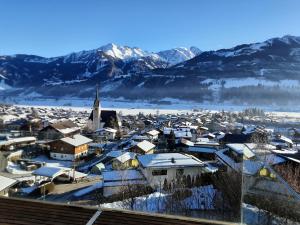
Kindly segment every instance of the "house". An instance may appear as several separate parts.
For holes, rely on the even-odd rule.
[[[93,174],[97,174],[98,175],[102,174],[102,171],[105,170],[105,165],[103,163],[99,163],[94,166],[92,168],[90,172]]]
[[[111,140],[115,139],[117,131],[118,130],[108,127],[104,127],[106,128],[101,128],[95,131],[96,135],[106,139]]]
[[[50,140],[60,139],[61,138],[73,136],[80,133],[80,128],[75,123],[70,120],[66,119],[67,120],[63,120],[56,122],[52,123],[48,125],[41,130],[40,130],[38,135],[39,139]]]
[[[50,149],[50,154],[51,158],[57,159],[60,160],[72,160],[72,161],[82,156],[86,156],[88,152],[88,144],[92,142],[92,140],[86,137],[79,134],[77,134],[72,137],[68,137],[62,138],[58,140],[55,140],[49,143]]]
[[[91,154],[98,154],[102,153],[105,146],[105,144],[103,143],[96,143],[92,142],[94,143],[89,143],[88,148],[88,152],[89,156]]]
[[[271,144],[275,146],[279,149],[284,148],[292,148],[293,146],[293,141],[290,139],[282,135],[277,135],[271,140]]]
[[[194,143],[186,139],[182,138],[183,139],[180,139],[178,143],[176,145],[176,150],[179,151],[186,151],[189,147],[194,146]]]
[[[218,149],[219,147],[219,143],[214,141],[210,141],[210,140],[205,138],[201,138],[196,140],[198,141],[191,146],[187,147],[189,148],[185,151],[192,155],[202,160],[215,160],[215,153]]]
[[[160,132],[154,129],[155,130],[151,130],[147,132],[146,131],[146,135],[153,141],[156,141],[158,138],[158,134],[159,136]]]
[[[115,170],[121,170],[128,169],[133,167],[137,167],[138,165],[138,163],[136,159],[136,154],[132,152],[125,152],[125,153],[117,157],[112,160],[112,168]]]
[[[149,136],[145,135],[134,135],[131,137],[131,141],[132,140],[136,142],[140,142],[145,140],[150,141],[151,141],[151,138]]]
[[[223,137],[219,139],[220,144],[223,145],[230,143],[250,143],[252,138],[252,135],[250,134],[236,134],[226,133]]]
[[[203,134],[202,137],[204,138],[208,138],[206,139],[212,140],[216,138],[216,136],[215,135],[211,133],[206,133],[208,134]]]
[[[182,128],[184,127],[176,128],[172,128],[164,127],[163,129],[163,133],[166,138],[170,135],[171,131],[173,131],[175,135],[176,140],[177,142],[181,139],[183,138],[187,140],[194,140],[195,138],[195,134],[193,135],[190,128]]]
[[[9,188],[16,184],[18,181],[14,179],[13,179],[3,176],[0,175],[0,196],[8,196],[9,194]]]
[[[153,154],[155,146],[155,145],[150,142],[146,140],[143,141],[138,143],[131,147],[130,147],[129,151],[139,154]]]
[[[18,147],[22,147],[26,146],[33,145],[36,143],[36,138],[34,137],[20,137],[18,138],[8,138],[2,141],[0,141],[0,150],[12,150]]]
[[[215,172],[215,168],[210,167],[206,164],[198,159],[190,155],[178,153],[161,153],[159,154],[150,154],[139,156],[137,158],[139,163],[139,167],[144,176],[145,176],[151,187],[155,188],[162,188],[164,183],[166,182],[168,183],[175,182],[178,177],[184,176],[188,178],[188,179],[192,179],[204,173],[208,173]]]
[[[59,180],[70,181],[71,179],[76,180],[80,179],[87,176],[86,174],[75,171],[73,169],[61,167],[52,167],[44,166],[32,172],[32,175],[34,175],[36,180],[37,177],[45,179],[45,178],[52,182],[54,179]]]
[[[215,153],[217,157],[223,164],[227,166],[229,170],[233,170],[237,172],[241,172],[245,174],[250,176],[256,174],[264,165],[266,163],[270,165],[275,165],[281,163],[285,161],[282,157],[278,156],[271,151],[275,148],[270,145],[264,145],[260,146],[256,144],[252,143],[247,143],[243,144],[237,143],[231,144],[226,144],[226,148],[220,150]]]
[[[137,170],[116,170],[112,171],[103,171],[102,176],[103,174],[103,195],[104,197],[108,197],[114,195],[121,194],[122,192],[127,186],[132,185],[147,185],[147,182],[144,176]]]

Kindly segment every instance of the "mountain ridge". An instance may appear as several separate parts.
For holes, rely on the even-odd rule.
[[[280,93],[285,96],[291,96],[291,87],[298,87],[300,76],[300,37],[288,35],[280,38],[273,38],[262,42],[238,45],[232,48],[201,52],[198,48],[191,47],[187,48],[180,47],[156,53],[148,52],[136,47],[121,46],[111,43],[96,49],[67,54],[63,56],[48,58],[22,54],[11,56],[0,56],[0,90],[6,90],[10,95],[17,94],[29,94],[32,90],[46,96],[74,96],[85,97],[90,95],[95,83],[101,83],[103,96],[131,98],[159,99],[167,97],[200,101],[224,101],[231,100],[229,96],[236,100],[242,95],[238,92],[244,92],[248,86],[259,88],[259,92],[274,93],[269,90],[276,86],[280,86]],[[236,79],[242,79],[240,87]],[[231,96],[233,91],[236,96]],[[7,86],[12,87],[9,91]],[[230,82],[237,85],[231,85]]]

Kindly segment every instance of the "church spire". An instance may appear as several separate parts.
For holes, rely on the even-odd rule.
[[[99,107],[100,103],[99,94],[99,87],[97,83],[96,88],[96,94],[94,102],[94,108],[97,107]]]
[[[98,130],[101,126],[101,109],[99,95],[99,87],[97,83],[96,88],[96,93],[93,109],[92,113],[93,121],[92,119],[93,123],[93,128],[92,126],[93,131],[94,131]]]
[[[97,83],[96,88],[96,99],[100,100],[99,99],[99,85]]]

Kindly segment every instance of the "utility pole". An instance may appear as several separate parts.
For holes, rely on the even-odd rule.
[[[75,175],[76,161],[76,156],[75,156],[74,160],[73,163],[74,161],[73,166],[73,183],[75,180]]]

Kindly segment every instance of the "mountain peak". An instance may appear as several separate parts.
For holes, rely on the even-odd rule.
[[[179,47],[168,50],[162,51],[161,51],[157,53],[164,61],[166,61],[172,65],[174,65],[190,59],[193,58],[201,53],[201,50],[195,47],[185,48],[187,47]]]
[[[147,53],[142,50],[139,48],[135,47],[131,47],[118,45],[114,43],[109,43],[97,49],[100,50],[104,52],[112,57],[124,60],[127,60],[133,58],[137,58],[145,56]]]
[[[300,44],[300,37],[298,36],[289,35],[285,35],[281,37],[272,38],[267,40],[266,43],[273,44],[275,42],[279,42],[289,45],[294,43],[295,44]]]

